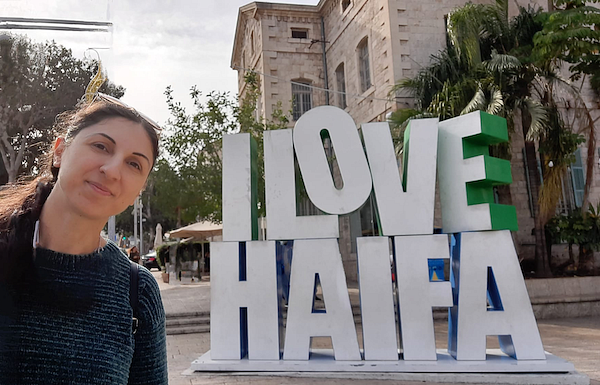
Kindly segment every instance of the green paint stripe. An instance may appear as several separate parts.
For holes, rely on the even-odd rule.
[[[480,111],[481,133],[468,137],[463,138],[463,155],[464,159],[480,155],[489,155],[489,146],[495,144],[506,142],[509,140],[506,119]]]
[[[372,188],[370,198],[372,199],[373,209],[375,216],[376,224],[377,222],[378,234],[379,236],[383,236],[383,233],[380,219],[379,208],[375,195],[374,191]]]
[[[258,183],[258,167],[257,156],[258,152],[257,147],[257,142],[251,134],[250,137],[250,150],[251,184],[251,212],[252,240],[258,240],[258,191],[257,187]]]
[[[516,208],[514,206],[506,205],[494,204],[490,204],[490,214],[492,226],[492,230],[506,230],[517,231],[518,229]]]
[[[494,203],[494,197],[493,190],[487,184],[483,184],[476,182],[472,182],[466,184],[467,201],[468,205],[474,205],[488,203]]]
[[[485,203],[494,203],[494,196],[492,187],[500,185],[510,184],[512,181],[510,162],[506,160],[488,156],[484,156],[484,161],[486,174],[486,178],[483,180],[466,183],[467,197],[467,201],[469,205]]]
[[[482,145],[490,145],[509,141],[508,140],[507,120],[499,116],[493,115],[480,111],[481,133],[465,138],[466,139]]]
[[[468,137],[463,138],[463,159],[479,156],[484,156],[485,179],[466,183],[467,205],[488,204],[492,230],[507,230],[518,231],[516,207],[507,205],[501,205],[494,203],[494,197],[493,186],[512,184],[512,178],[510,161],[489,156],[489,145],[508,141],[507,119],[479,111],[481,133]]]
[[[403,191],[406,192],[407,190],[407,184],[408,160],[410,140],[411,124],[410,121],[404,133],[403,155],[402,170],[402,183]]]
[[[467,138],[463,138],[462,145],[463,143],[463,159],[466,159],[474,157],[483,155],[485,156],[489,156],[489,145],[482,145],[478,143],[472,141]]]
[[[503,159],[488,156],[484,156],[485,169],[486,177],[486,181],[491,182],[491,185],[494,186],[507,184],[511,184],[512,182],[511,166],[510,161]]]

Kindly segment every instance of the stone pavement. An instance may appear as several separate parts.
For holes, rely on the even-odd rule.
[[[239,384],[244,383],[273,385],[278,384],[362,384],[385,385],[395,384],[410,385],[423,384],[423,381],[406,381],[388,380],[301,378],[273,376],[249,376],[223,375],[216,373],[196,373],[192,375],[183,375],[193,361],[210,349],[210,335],[206,333],[171,335],[167,336],[167,344],[169,379],[170,385],[223,384]],[[600,385],[600,317],[590,317],[586,318],[568,318],[549,320],[542,320],[538,323],[545,350],[567,360],[575,365],[576,370],[589,376],[592,385]],[[177,286],[162,283],[159,272],[152,272],[158,281],[167,315],[186,313],[202,313],[210,311],[210,283],[205,281],[193,284]],[[445,348],[447,337],[447,320],[436,320],[435,325],[438,348]],[[489,337],[488,348],[497,348],[497,339]],[[357,299],[357,289],[350,289],[350,294],[353,304]]]

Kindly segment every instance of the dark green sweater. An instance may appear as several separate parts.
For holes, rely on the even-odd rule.
[[[130,280],[130,262],[114,243],[109,243],[101,252],[85,255],[67,255],[44,249],[37,249],[35,263],[36,283],[10,290],[0,314],[0,385],[37,384],[163,384],[168,383],[167,374],[165,315],[157,283],[147,269],[139,268],[139,328],[136,334],[132,334],[132,310],[129,302]]]

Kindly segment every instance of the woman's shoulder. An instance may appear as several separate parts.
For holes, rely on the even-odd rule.
[[[157,293],[160,295],[159,287],[155,277],[152,274],[145,266],[139,265],[139,287],[145,291],[149,291]]]
[[[159,292],[159,288],[155,278],[149,270],[143,266],[139,264],[138,275],[138,286],[140,294],[148,292]],[[117,258],[120,264],[126,266],[126,269],[129,270],[132,263],[126,254],[112,241],[108,240],[108,241],[105,247],[106,251]]]
[[[104,248],[105,249],[109,252],[116,255],[123,256],[127,259],[127,255],[123,248],[119,247],[116,243],[109,239],[107,239]]]
[[[164,322],[165,314],[159,287],[156,279],[148,269],[140,265],[138,271],[138,285],[140,306],[142,311],[145,312],[147,317],[151,318],[153,323],[159,323]]]

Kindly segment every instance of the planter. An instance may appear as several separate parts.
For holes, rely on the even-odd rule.
[[[591,276],[589,277],[573,277],[541,279],[529,279],[525,281],[533,309],[537,319],[572,317],[587,317],[600,315],[600,276]]]

